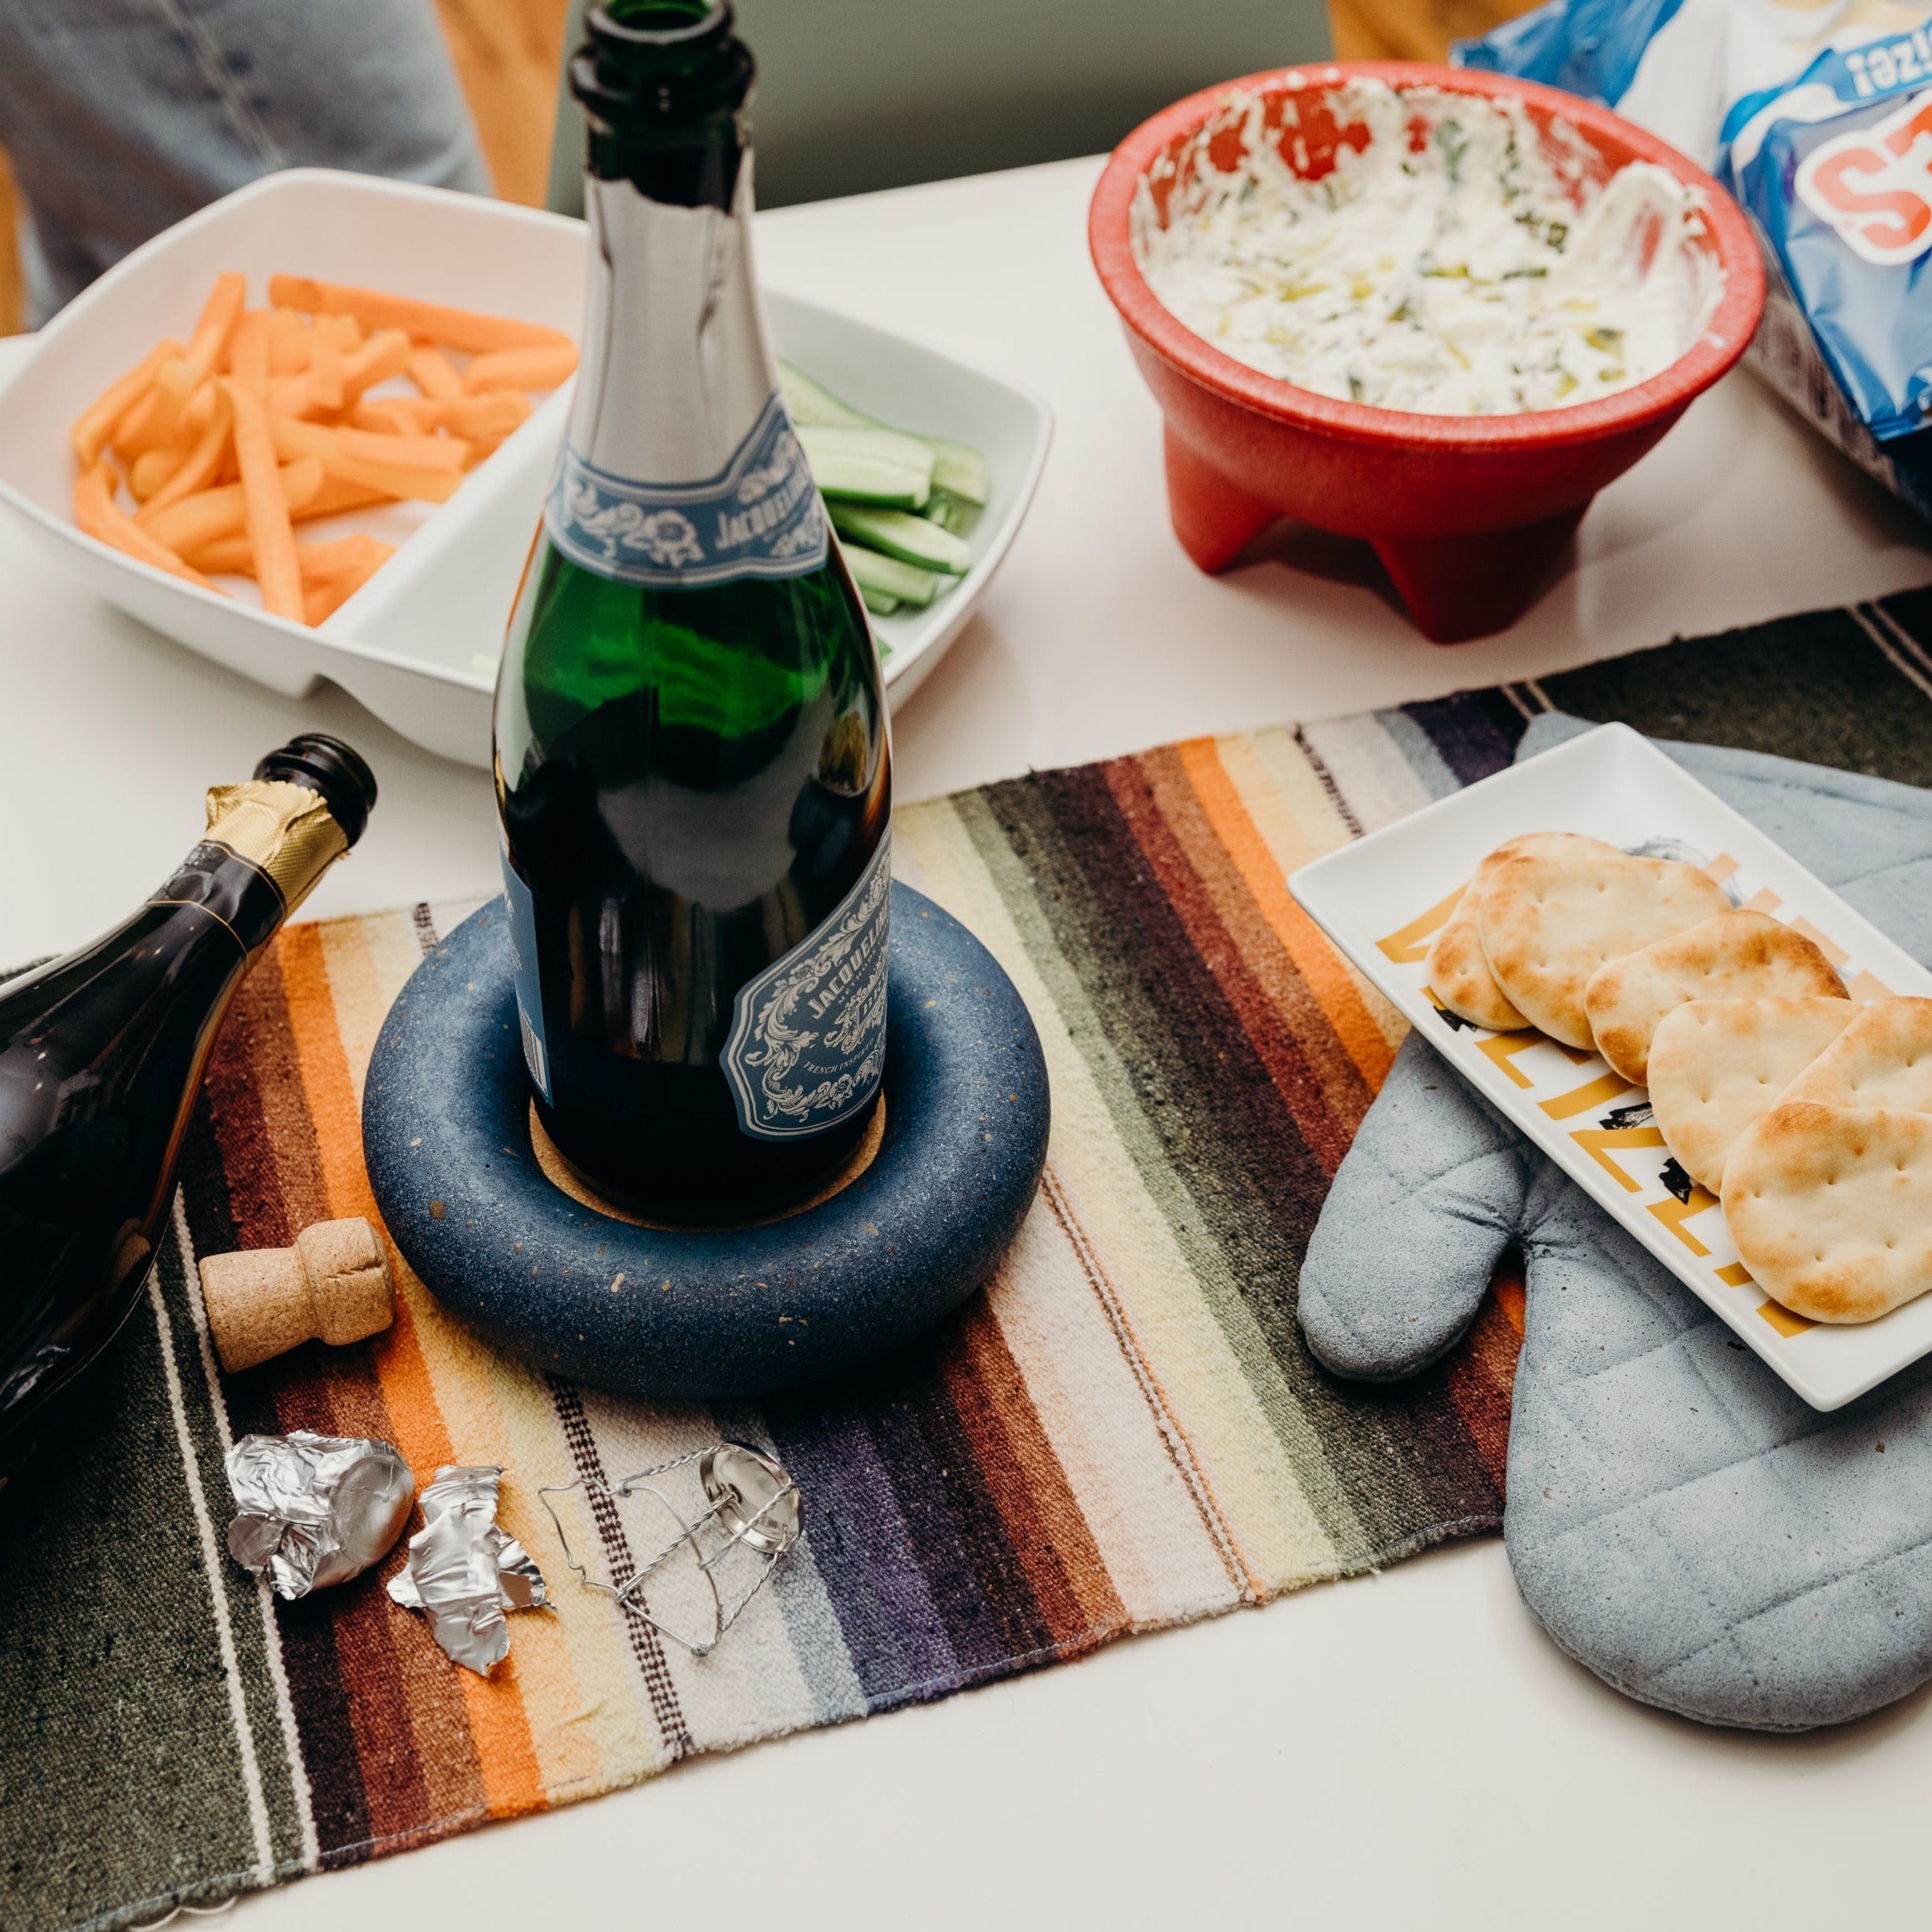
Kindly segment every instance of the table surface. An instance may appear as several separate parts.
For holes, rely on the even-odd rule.
[[[242,1901],[246,1932],[333,1932],[340,1925],[715,1925],[776,1910],[794,1927],[1196,1922],[1239,1912],[1404,1927],[1619,1926],[1643,1913],[1777,1928],[1915,1900],[1932,1742],[1925,1692],[1862,1723],[1820,1737],[1779,1740],[1706,1731],[1625,1702],[1556,1652],[1517,1599],[1499,1541],[1488,1538],[1214,1623],[1121,1643],[1085,1660],[921,1708],[684,1766],[639,1789]],[[1310,535],[1220,581],[1195,573],[1167,528],[1157,418],[1086,261],[1084,210],[1100,163],[1089,160],[780,211],[760,219],[764,279],[1008,371],[1044,392],[1057,414],[1056,442],[1035,510],[981,612],[895,725],[902,799],[1198,734],[1340,714],[1551,671],[1649,644],[1932,582],[1924,531],[1740,372],[1705,396],[1654,454],[1599,499],[1580,532],[1577,568],[1506,636],[1443,650],[1418,638],[1347,545]],[[79,943],[135,903],[199,833],[199,794],[298,728],[341,730],[371,756],[383,796],[361,848],[315,894],[317,915],[494,887],[496,836],[488,779],[407,745],[338,692],[284,701],[205,663],[92,600],[11,528],[0,528],[0,823],[7,826],[0,958],[19,960]],[[25,347],[0,343],[0,378]]]

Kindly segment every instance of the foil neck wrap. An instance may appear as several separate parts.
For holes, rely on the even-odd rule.
[[[303,785],[278,779],[253,779],[210,788],[207,794],[207,839],[248,863],[272,882],[281,897],[286,917],[305,898],[327,868],[349,849],[349,842],[320,793]]]

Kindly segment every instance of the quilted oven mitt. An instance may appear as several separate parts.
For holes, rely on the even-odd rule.
[[[1625,1694],[1706,1723],[1783,1732],[1846,1721],[1899,1698],[1932,1674],[1932,1356],[1831,1415],[1813,1410],[1413,1034],[1338,1172],[1300,1277],[1300,1319],[1312,1351],[1338,1375],[1384,1382],[1416,1374],[1452,1349],[1474,1317],[1497,1261],[1512,1241],[1522,1247],[1527,1300],[1507,1459],[1505,1544],[1522,1596],[1561,1648]],[[1921,961],[1932,964],[1932,793],[1748,752],[1664,743],[1662,749],[1751,819]],[[1517,756],[1531,756],[1586,727],[1554,715],[1532,724]]]

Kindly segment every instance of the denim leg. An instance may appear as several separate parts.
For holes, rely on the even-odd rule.
[[[490,184],[431,0],[4,0],[0,5],[0,145],[7,148],[35,233],[27,261],[37,322],[141,241],[235,188],[281,167],[325,165],[484,194]]]

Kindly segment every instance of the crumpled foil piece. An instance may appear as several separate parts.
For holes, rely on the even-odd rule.
[[[265,1575],[278,1595],[288,1601],[354,1577],[379,1561],[391,1548],[407,1520],[415,1492],[414,1477],[396,1448],[379,1440],[333,1438],[297,1430],[285,1437],[248,1435],[234,1443],[224,1462],[239,1512],[229,1527],[228,1547],[236,1561],[258,1576]]]
[[[485,1676],[509,1651],[509,1635],[504,1610],[544,1607],[547,1599],[543,1575],[520,1543],[496,1524],[500,1466],[443,1467],[421,1496],[425,1527],[410,1538],[409,1565],[388,1582],[388,1593],[398,1605],[427,1614],[435,1640],[455,1662]]]

